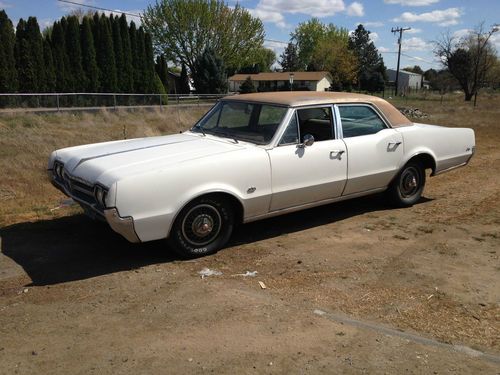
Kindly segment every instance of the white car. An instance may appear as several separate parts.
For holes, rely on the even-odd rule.
[[[333,202],[385,191],[392,202],[399,206],[411,206],[420,199],[426,179],[425,169],[430,169],[433,176],[467,164],[476,149],[473,129],[451,128],[413,123],[384,99],[360,94],[321,92],[276,92],[230,96],[221,100],[191,129],[181,134],[100,143],[55,150],[49,158],[48,168],[51,181],[56,187],[79,203],[90,216],[106,220],[113,229],[131,242],[142,242],[166,238],[173,249],[186,258],[214,253],[228,242],[235,225]]]

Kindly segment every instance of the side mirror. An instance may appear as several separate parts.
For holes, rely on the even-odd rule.
[[[315,140],[313,135],[309,134],[305,134],[303,137],[303,141],[300,145],[299,143],[299,147],[304,148],[304,147],[308,147],[313,145]]]

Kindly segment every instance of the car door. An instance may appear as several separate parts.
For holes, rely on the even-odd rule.
[[[346,147],[344,142],[336,137],[336,131],[334,131],[333,106],[319,106],[294,110],[287,126],[277,146],[268,151],[271,165],[272,181],[272,195],[270,210],[274,211],[339,197],[344,189],[347,173]],[[314,138],[314,142],[310,145],[306,145],[304,138],[310,138],[311,134]]]
[[[343,195],[347,195],[386,187],[397,173],[401,161],[403,157],[403,139],[401,134],[388,126],[375,108],[367,104],[346,104],[335,106],[337,120],[341,124],[342,138],[345,143],[349,160],[347,174],[347,182]]]

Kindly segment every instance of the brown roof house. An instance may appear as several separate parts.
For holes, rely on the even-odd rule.
[[[258,91],[282,91],[290,89],[290,77],[293,76],[293,89],[303,91],[328,91],[332,83],[332,78],[329,72],[325,71],[313,71],[309,72],[272,72],[253,74],[237,74],[229,77],[229,91],[234,92],[238,92],[242,83],[250,76]]]

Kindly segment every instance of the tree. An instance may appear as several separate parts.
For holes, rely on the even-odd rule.
[[[18,23],[16,30],[15,52],[16,66],[19,82],[19,91],[25,93],[35,92],[38,91],[38,78],[36,68],[36,64],[33,58],[30,40],[28,39],[27,26],[27,22],[21,18]]]
[[[146,83],[146,90],[145,92],[149,93],[154,91],[156,84],[154,60],[154,54],[153,50],[151,37],[149,33],[145,33],[144,38],[145,57],[144,66],[144,75]]]
[[[267,72],[271,71],[272,66],[276,60],[276,55],[274,51],[264,47],[256,49],[254,55],[250,59],[244,66],[237,70],[238,73],[245,74],[256,74],[262,72]],[[234,72],[234,69],[230,69],[230,71]]]
[[[53,58],[52,54],[52,50],[49,41],[46,39],[44,39],[43,44],[43,50],[45,67],[45,71],[44,80],[45,78],[44,87],[44,91],[50,93],[55,92],[56,86],[56,77]]]
[[[385,79],[385,66],[382,58],[370,37],[370,31],[366,30],[363,25],[360,24],[349,38],[348,48],[353,52],[358,62],[357,76],[359,88],[366,91],[374,92],[375,87],[379,92],[379,88],[384,86],[380,82],[380,78]]]
[[[202,94],[223,94],[227,92],[228,87],[227,76],[224,62],[215,52],[212,48],[206,48],[200,57],[195,61],[194,68],[192,75],[193,80],[197,93]]]
[[[351,88],[352,83],[356,81],[357,67],[357,61],[352,51],[347,48],[347,39],[337,38],[332,40],[326,38],[319,41],[314,51],[309,64],[312,70],[321,71],[329,71],[333,78],[332,85],[333,88],[338,91]]]
[[[245,81],[241,84],[239,92],[243,94],[248,93],[253,93],[257,92],[257,90],[250,76],[248,76]]]
[[[405,67],[403,70],[410,72],[416,73],[417,74],[424,75],[424,72],[419,65],[415,65],[412,67],[413,66]]]
[[[238,68],[245,65],[256,49],[262,47],[264,36],[264,28],[261,20],[251,15],[248,11],[237,4],[233,7],[229,7],[223,0],[158,0],[156,4],[148,6],[143,15],[143,24],[152,37],[156,54],[165,54],[167,59],[181,65],[186,65],[192,73],[196,62],[206,49],[216,51],[221,59],[228,66]]]
[[[99,18],[99,25],[98,29],[99,35],[99,43],[96,47],[97,57],[97,61],[100,72],[99,79],[102,92],[117,92],[117,75],[113,45],[111,34],[111,29],[109,20],[103,13]]]
[[[56,91],[60,92],[64,92],[71,91],[67,88],[69,87],[68,66],[69,64],[65,46],[65,38],[64,31],[62,27],[61,22],[55,22],[53,26],[51,37],[51,41],[52,51],[54,62],[54,68],[56,75]]]
[[[82,21],[81,30],[81,42],[82,64],[85,76],[84,83],[85,90],[88,92],[98,92],[99,88],[99,70],[97,66],[95,49],[91,26],[92,20],[90,17],[84,17]]]
[[[164,55],[161,55],[156,57],[155,70],[166,91],[168,92],[168,69],[165,57]]]
[[[299,66],[299,70],[317,70],[313,63],[313,55],[318,52],[317,50],[321,41],[324,45],[326,40],[342,40],[347,44],[349,33],[347,29],[343,28],[339,28],[333,24],[324,24],[316,18],[313,18],[305,22],[300,23],[291,35],[292,41],[295,41],[298,50]]]
[[[125,14],[122,14],[119,19],[120,29],[120,33],[122,41],[123,61],[123,69],[120,73],[121,79],[121,87],[122,92],[126,92],[130,93],[133,92],[134,84],[132,54],[128,23]]]
[[[119,21],[119,17],[111,15],[110,19],[112,30],[112,36],[114,52],[116,69],[118,73],[117,76],[117,91],[123,92],[122,88],[127,85],[123,80],[124,76],[120,73],[124,71],[124,62],[123,45],[120,26]]]
[[[0,10],[0,15],[0,89],[0,93],[12,93],[17,91],[18,87],[18,83],[15,57],[14,55],[15,37],[13,25],[11,21],[4,10]]]
[[[280,61],[279,62],[284,72],[291,72],[300,70],[301,66],[299,60],[296,44],[289,42],[283,53],[280,57]]]
[[[178,93],[179,94],[189,94],[190,92],[189,78],[187,72],[186,66],[182,64],[182,67],[179,80],[180,80],[180,89]]]
[[[70,87],[67,87],[72,91],[81,91],[85,89],[85,74],[82,65],[82,56],[80,40],[80,29],[78,17],[74,16],[67,17],[66,42],[66,51],[68,58],[69,65],[68,66],[68,71],[70,78]]]
[[[477,93],[483,84],[490,69],[494,66],[496,59],[496,52],[490,41],[491,35],[499,29],[497,27],[486,33],[484,29],[484,24],[480,24],[475,30],[469,32],[464,38],[458,39],[448,34],[442,36],[441,40],[435,42],[435,53],[440,59],[452,76],[456,78],[464,94],[465,101],[470,101]]]

